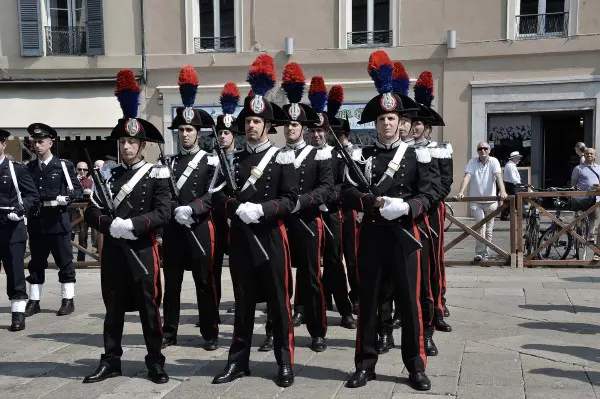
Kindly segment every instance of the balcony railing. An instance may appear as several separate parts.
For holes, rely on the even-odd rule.
[[[230,36],[228,37],[202,37],[194,38],[194,49],[195,53],[212,52],[236,52],[236,36]]]
[[[545,38],[564,37],[568,36],[568,32],[569,12],[561,12],[559,13],[536,14],[524,15],[520,15],[516,16],[517,38],[522,39],[532,39]]]
[[[373,31],[351,32],[347,33],[347,44],[348,48],[371,47],[387,47],[392,45],[392,37],[393,31],[389,30],[383,31]]]
[[[75,27],[45,27],[46,37],[46,55],[51,56],[70,55],[74,56],[85,55],[87,52],[87,46],[86,27],[79,26]]]

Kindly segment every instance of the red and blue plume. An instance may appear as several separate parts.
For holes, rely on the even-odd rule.
[[[335,85],[330,88],[327,100],[327,109],[328,113],[334,116],[338,113],[343,103],[344,99],[344,88],[340,85]]]
[[[405,69],[403,64],[400,62],[394,62],[394,68],[392,84],[394,93],[400,93],[398,94],[408,95],[410,83],[409,77]]]
[[[299,103],[302,99],[306,83],[306,79],[300,66],[300,65],[294,62],[290,62],[284,67],[281,87],[283,88],[290,103]]]
[[[132,71],[128,69],[123,69],[117,73],[117,82],[115,94],[119,102],[125,118],[136,118],[138,114],[139,101],[140,95],[140,88]]]
[[[239,91],[237,85],[232,82],[227,82],[223,88],[221,94],[220,99],[220,103],[224,114],[233,114],[237,108],[240,97]]]
[[[260,54],[252,64],[248,73],[247,82],[251,85],[254,95],[259,95],[264,97],[275,85],[276,81],[274,58],[266,54]]]
[[[372,53],[369,58],[368,68],[368,72],[374,82],[374,83],[379,94],[389,93],[393,92],[392,80],[394,69],[392,62],[385,51],[379,50]]]
[[[433,77],[432,73],[428,71],[423,71],[420,75],[414,87],[414,99],[416,102],[426,106],[431,107],[432,103],[434,99],[434,86]]]
[[[199,80],[195,68],[186,64],[181,70],[179,74],[179,89],[183,105],[186,107],[192,107],[195,101]]]
[[[247,95],[247,97],[253,97],[254,95],[254,93],[252,89],[250,89]]]
[[[311,80],[308,96],[311,106],[316,112],[320,113],[324,112],[325,106],[327,99],[328,95],[327,91],[323,77],[319,76],[313,76]]]

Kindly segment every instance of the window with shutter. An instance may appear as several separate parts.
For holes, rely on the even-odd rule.
[[[104,55],[104,41],[103,18],[103,0],[87,0],[87,5],[86,9],[87,13],[87,55]]]
[[[43,56],[43,48],[42,29],[40,11],[40,0],[18,0],[19,24],[21,51],[21,55],[25,57],[32,56]]]

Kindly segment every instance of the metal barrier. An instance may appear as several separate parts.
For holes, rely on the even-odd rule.
[[[598,196],[600,193],[595,191],[553,191],[551,192],[525,192],[517,194],[517,213],[518,219],[516,232],[510,231],[518,237],[517,267],[556,266],[599,266],[600,262],[592,260],[566,259],[543,259],[538,256],[542,251],[550,246],[562,235],[566,233],[573,237],[576,243],[581,243],[597,255],[600,256],[600,250],[592,243],[588,241],[587,237],[583,237],[576,232],[574,228],[579,222],[583,220],[600,206],[600,202],[596,202],[593,206],[572,219],[568,224],[564,222],[548,211],[532,199],[539,198],[574,197],[577,196]],[[523,247],[523,200],[538,210],[544,216],[548,217],[552,222],[556,223],[558,227],[551,238],[540,246],[536,245],[536,249],[525,257]]]
[[[446,213],[446,218],[461,229],[464,232],[443,247],[445,253],[467,238],[471,237],[484,244],[496,252],[501,259],[476,261],[472,259],[468,260],[446,260],[444,264],[448,266],[459,265],[499,266],[506,266],[517,267],[517,254],[516,241],[514,232],[517,221],[515,212],[510,212],[510,253],[505,251],[478,233],[478,230],[486,223],[494,218],[507,208],[514,209],[515,196],[508,196],[500,206],[480,221],[469,227],[451,214]],[[498,197],[466,197],[459,199],[449,197],[444,202],[481,202],[498,201]]]
[[[92,252],[86,248],[83,247],[74,241],[72,241],[72,245],[79,250],[84,252],[95,260],[89,261],[78,261],[74,260],[73,263],[76,268],[96,267],[100,266],[100,256],[102,249],[102,245],[103,239],[102,234],[98,233],[98,254]],[[87,205],[87,203],[73,203],[68,206],[68,208],[77,210],[85,208]],[[82,223],[84,220],[83,216],[81,216],[71,222],[71,226],[73,227]],[[25,260],[30,256],[30,252],[28,249],[29,245],[27,243],[27,249],[25,255]],[[48,265],[50,267],[56,267],[56,262],[49,262]]]

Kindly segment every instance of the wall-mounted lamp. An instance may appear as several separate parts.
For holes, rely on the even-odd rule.
[[[456,47],[456,30],[448,30],[447,33],[447,48],[450,49],[455,49]]]
[[[293,55],[294,51],[294,38],[292,37],[286,37],[285,40],[285,51],[287,56],[289,56]]]

